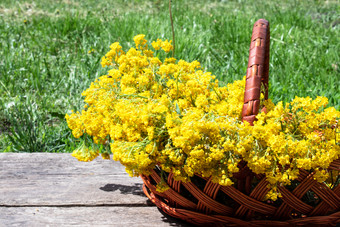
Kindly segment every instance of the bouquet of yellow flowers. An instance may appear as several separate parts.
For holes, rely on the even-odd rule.
[[[198,61],[189,62],[165,56],[172,48],[171,41],[158,39],[151,43],[153,50],[149,49],[149,45],[144,35],[138,35],[134,37],[135,46],[125,52],[118,42],[112,44],[109,51],[102,59],[101,65],[108,68],[108,72],[94,81],[89,88],[82,93],[86,103],[82,111],[65,116],[74,137],[83,139],[82,145],[72,153],[79,161],[91,161],[100,154],[105,158],[109,158],[112,152],[114,161],[120,161],[131,176],[148,175],[157,166],[163,171],[173,174],[175,179],[186,182],[196,174],[206,177],[211,177],[212,181],[228,187],[233,184],[233,175],[239,171],[239,161],[245,161],[251,171],[257,174],[265,174],[270,189],[265,199],[276,200],[280,194],[276,187],[288,185],[294,180],[298,178],[299,168],[315,171],[314,178],[320,182],[326,182],[331,188],[339,184],[339,172],[328,170],[329,165],[340,157],[340,146],[339,125],[340,112],[333,107],[327,107],[328,101],[326,97],[308,98],[296,98],[289,103],[284,104],[280,102],[275,105],[262,97],[261,107],[266,107],[266,112],[259,113],[253,127],[242,121],[242,110],[244,97],[245,79],[219,87],[219,81],[211,73],[204,70]],[[164,178],[167,174],[161,174],[163,180],[156,186],[159,192],[165,191],[168,187]]]

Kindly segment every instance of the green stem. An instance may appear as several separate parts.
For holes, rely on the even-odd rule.
[[[175,35],[173,21],[171,7],[171,1],[173,0],[169,0],[169,10],[171,25],[172,30],[173,42],[173,46],[172,57],[174,57],[175,53]]]

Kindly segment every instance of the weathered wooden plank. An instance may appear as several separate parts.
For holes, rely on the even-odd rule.
[[[71,207],[67,208],[57,207],[31,207],[9,208],[0,207],[0,226],[60,226],[66,227],[67,226],[126,226],[132,227],[147,226],[189,226],[189,225],[170,219],[165,218],[155,207]]]
[[[37,153],[0,153],[0,226],[121,226],[190,226],[178,220],[163,216],[155,206],[151,206],[142,190],[142,182],[140,178],[131,178],[125,171],[123,166],[116,162],[98,158],[90,163],[79,162],[69,154]]]
[[[100,157],[93,161],[86,163],[78,161],[69,154],[37,153],[32,154],[28,153],[0,153],[0,205],[12,206],[21,205],[70,205],[75,204],[88,205],[92,205],[147,204],[147,198],[143,195],[142,188],[142,182],[140,178],[130,178],[120,163],[109,160],[102,160]]]

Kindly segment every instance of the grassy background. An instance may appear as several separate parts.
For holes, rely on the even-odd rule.
[[[172,39],[167,0],[83,0],[23,0],[19,1],[1,0],[0,9],[0,152],[20,151],[29,152],[72,152],[74,140],[71,136],[64,119],[64,114],[83,105],[81,93],[97,77],[105,73],[100,64],[100,59],[107,51],[112,42],[119,41],[126,48],[132,44],[132,37],[137,34],[146,34],[148,39],[164,38]],[[249,0],[223,1],[173,0],[173,12],[176,35],[176,59],[199,60],[206,70],[210,71],[221,80],[228,82],[242,78],[246,72],[252,25],[258,18],[265,18],[271,22],[270,82],[269,93],[274,102],[289,101],[295,96],[327,96],[331,104],[340,110],[339,38],[340,8],[338,1],[307,1],[291,0],[253,1]]]

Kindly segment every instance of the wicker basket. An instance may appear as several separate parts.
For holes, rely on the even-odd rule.
[[[323,183],[319,183],[313,179],[313,173],[300,169],[298,178],[288,187],[278,187],[282,197],[278,202],[263,202],[262,200],[269,190],[266,186],[268,185],[264,175],[256,175],[248,168],[246,162],[240,162],[239,167],[240,171],[233,176],[236,182],[234,186],[223,186],[211,182],[211,178],[206,178],[196,175],[187,183],[174,180],[172,173],[168,174],[167,181],[170,189],[162,193],[156,192],[156,184],[161,181],[160,170],[156,168],[150,176],[141,176],[144,182],[143,190],[147,197],[160,209],[171,216],[197,225],[242,226],[283,226],[306,225],[310,226],[327,225],[334,226],[340,222],[340,184],[332,190]],[[269,22],[261,18],[254,24],[250,47],[243,111],[243,120],[253,123],[259,110],[261,86],[264,86],[265,98],[268,98],[269,49],[270,42]],[[340,170],[340,158],[329,165],[330,170]]]

